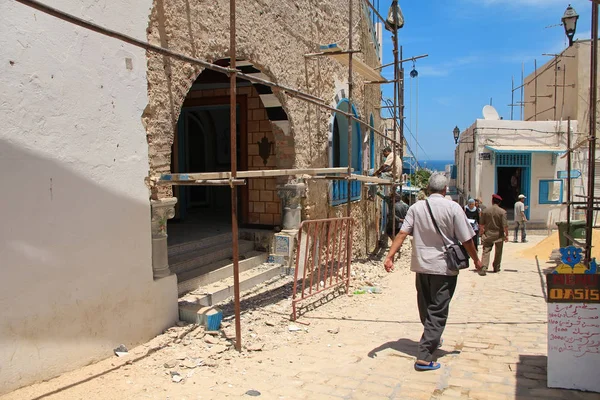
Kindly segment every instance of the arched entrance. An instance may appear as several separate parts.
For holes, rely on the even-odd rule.
[[[191,173],[229,171],[231,167],[230,158],[230,107],[229,76],[207,69],[196,77],[182,104],[173,141],[171,160],[171,171],[175,173]],[[236,108],[237,122],[237,170],[289,168],[294,165],[287,145],[293,146],[287,114],[278,99],[269,87],[238,79]],[[172,193],[178,199],[175,218],[169,221],[169,244],[174,245],[230,232],[231,218],[231,201],[229,186],[175,186]],[[258,178],[248,180],[248,185],[240,187],[237,206],[241,226],[272,228],[281,223],[281,205],[276,192],[277,178]],[[249,61],[237,60],[237,67],[245,73],[271,80]],[[222,59],[214,63],[229,67],[229,59]]]

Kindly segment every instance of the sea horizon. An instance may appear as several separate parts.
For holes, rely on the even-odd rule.
[[[441,171],[441,172],[445,171],[445,166],[449,164],[454,164],[454,160],[443,159],[435,160],[431,160],[427,159],[429,160],[419,160],[419,164],[420,168],[425,169],[429,169],[433,171]]]

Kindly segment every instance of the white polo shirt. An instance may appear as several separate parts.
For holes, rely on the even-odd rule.
[[[426,274],[452,276],[457,275],[458,271],[449,269],[446,262],[444,244],[449,245],[453,243],[465,242],[471,239],[475,234],[461,206],[453,201],[449,201],[439,194],[432,194],[428,200],[439,228],[444,238],[444,243],[436,230],[428,210],[425,200],[418,201],[410,207],[400,230],[413,236],[411,271]]]

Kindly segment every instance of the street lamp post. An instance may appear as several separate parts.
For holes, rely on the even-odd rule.
[[[396,136],[398,131],[398,114],[397,110],[398,104],[399,80],[399,67],[398,40],[398,30],[404,26],[404,18],[400,7],[397,0],[393,0],[390,6],[385,28],[393,33],[393,42],[394,48],[393,52],[394,56],[394,93],[393,116],[393,129],[394,139],[392,171],[392,181],[395,185],[397,179],[396,172],[397,170],[396,163],[398,151],[397,144],[398,140]],[[396,188],[393,184],[391,196],[392,204],[395,204]],[[395,237],[396,232],[395,224],[393,224],[392,233]],[[403,143],[402,134],[400,138],[400,143]],[[399,152],[403,152],[401,148]]]
[[[573,38],[575,34],[577,25],[577,21],[579,16],[573,7],[569,4],[561,20],[565,31],[565,33],[569,40],[569,47],[573,46]]]

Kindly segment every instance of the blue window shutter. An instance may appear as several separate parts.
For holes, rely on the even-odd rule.
[[[548,183],[548,181],[544,180],[540,180],[539,187],[539,203],[542,204],[547,204],[549,200]]]

